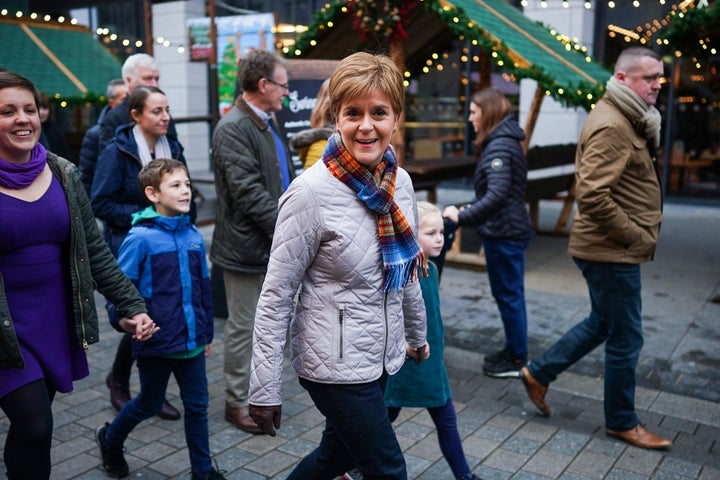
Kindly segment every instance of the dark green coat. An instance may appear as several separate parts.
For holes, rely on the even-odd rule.
[[[68,272],[71,281],[73,310],[76,341],[85,348],[99,340],[98,320],[94,298],[94,288],[115,304],[122,315],[128,317],[147,311],[143,300],[132,283],[119,268],[114,257],[108,248],[99,231],[78,170],[72,163],[48,151],[47,162],[53,174],[61,183],[68,201],[71,227],[68,248],[69,255]],[[19,349],[18,342],[6,299],[3,280],[0,274],[0,368],[24,368],[25,364]]]
[[[447,372],[443,361],[444,349],[444,328],[440,310],[438,270],[432,262],[428,262],[429,270],[429,277],[420,277],[420,284],[425,305],[427,320],[427,341],[430,347],[430,357],[419,364],[412,360],[406,360],[400,371],[388,378],[385,394],[386,405],[390,407],[407,407],[426,408],[444,406],[451,395]]]
[[[213,134],[212,150],[215,184],[217,196],[216,219],[210,253],[213,264],[230,271],[245,274],[264,274],[267,269],[271,245],[278,213],[278,201],[283,192],[280,168],[272,131],[242,98],[238,97],[230,111],[220,120]],[[294,176],[289,154],[285,148],[291,180]]]

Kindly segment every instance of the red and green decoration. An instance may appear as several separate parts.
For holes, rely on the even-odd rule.
[[[492,54],[492,58],[502,69],[518,78],[532,78],[556,100],[564,105],[574,107],[579,106],[589,111],[604,92],[604,85],[583,82],[571,89],[557,83],[553,77],[540,68],[534,65],[527,68],[516,66],[504,42],[494,40],[484,29],[467,16],[461,8],[443,6],[439,0],[351,0],[330,2],[314,15],[312,25],[297,39],[295,45],[285,53],[289,58],[297,58],[316,46],[316,39],[327,29],[333,28],[333,22],[338,16],[351,14],[355,16],[352,28],[360,33],[362,40],[372,37],[387,45],[396,40],[407,40],[407,33],[405,29],[407,13],[421,6],[428,12],[437,15],[460,40],[469,40],[477,47]]]
[[[346,4],[355,17],[352,28],[360,33],[362,39],[366,40],[370,37],[386,42],[406,41],[408,37],[405,27],[408,21],[408,13],[420,3],[416,0],[404,1],[376,0],[351,0]]]

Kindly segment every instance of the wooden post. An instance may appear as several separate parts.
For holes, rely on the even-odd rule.
[[[394,135],[392,143],[396,151],[398,161],[398,165],[403,165],[405,160],[406,153],[405,146],[405,113],[404,109],[398,120],[397,130]],[[404,76],[405,70],[405,51],[404,44],[401,39],[396,39],[390,42],[390,57]]]
[[[482,89],[490,87],[492,84],[492,66],[490,56],[486,50],[480,50],[479,55],[479,69],[480,77],[479,88]]]
[[[525,134],[525,138],[522,144],[523,150],[526,154],[527,153],[529,145],[537,120],[542,102],[545,95],[543,90],[539,85],[536,89],[530,109],[524,130]]]
[[[522,143],[523,152],[527,154],[530,140],[536,124],[537,119],[544,96],[543,90],[538,86],[536,89],[530,109],[524,130],[525,134],[525,138]],[[529,203],[529,213],[531,221],[537,231],[539,225],[539,200],[534,200]]]
[[[154,41],[153,31],[152,26],[152,4],[151,0],[143,0],[144,19],[145,35],[145,53],[151,56],[153,55]]]
[[[209,91],[210,110],[212,118],[211,132],[217,124],[220,118],[219,109],[218,75],[217,68],[217,37],[215,0],[208,0],[207,9],[210,22],[210,29],[211,49],[210,58],[208,59],[209,79]]]

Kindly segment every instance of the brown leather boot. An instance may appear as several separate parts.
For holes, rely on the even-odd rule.
[[[181,418],[181,414],[179,410],[171,404],[170,404],[166,398],[163,403],[161,410],[158,415],[161,418],[167,420],[177,420]]]
[[[263,431],[248,414],[248,407],[232,407],[226,401],[225,406],[225,419],[236,427],[249,433],[258,434],[263,432]]]
[[[118,382],[116,382],[111,371],[106,378],[106,384],[110,391],[110,398],[111,404],[116,411],[120,411],[125,404],[129,402],[131,398],[128,385],[123,385]]]

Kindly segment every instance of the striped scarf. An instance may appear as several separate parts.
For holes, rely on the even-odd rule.
[[[399,290],[406,285],[410,278],[417,279],[417,267],[421,267],[422,274],[427,277],[427,261],[406,218],[394,200],[397,161],[392,147],[387,148],[381,161],[375,169],[379,182],[379,186],[372,172],[353,158],[343,145],[339,135],[334,133],[330,138],[323,155],[323,161],[333,176],[348,186],[357,193],[357,197],[371,210],[377,214],[379,236],[384,268],[384,291]]]

